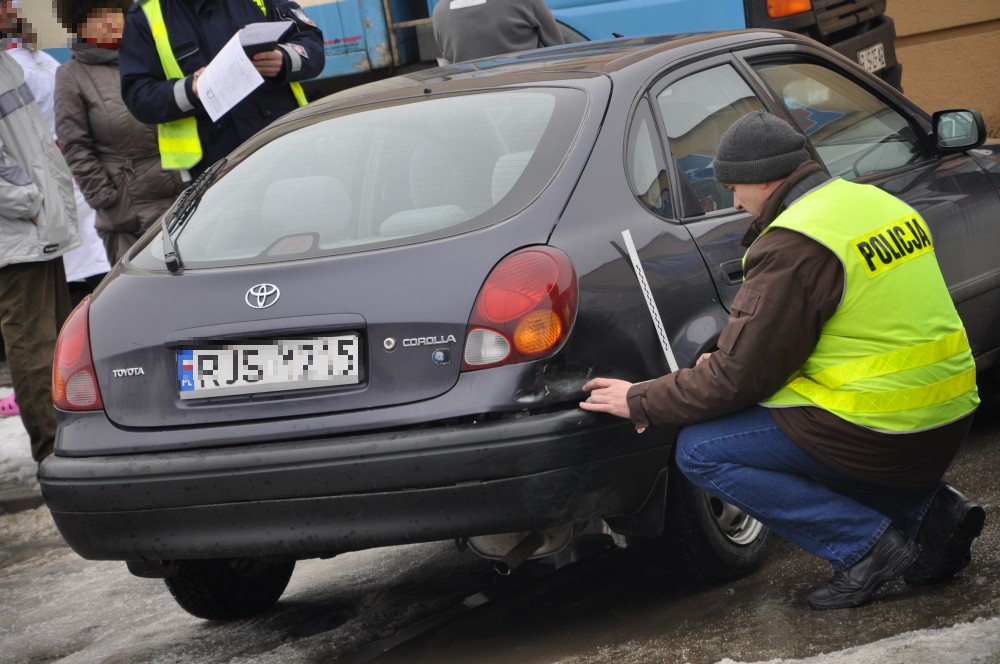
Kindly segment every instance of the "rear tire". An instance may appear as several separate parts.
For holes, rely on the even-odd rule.
[[[177,575],[166,578],[165,583],[176,601],[184,610],[197,617],[209,620],[230,620],[250,617],[271,608],[278,600],[286,588],[295,565],[295,561],[274,563],[246,558],[195,560],[177,561]]]
[[[743,577],[758,569],[765,559],[770,530],[744,512],[708,494],[690,482],[677,468],[672,466],[668,486],[668,504],[665,529],[661,545],[668,557],[681,567],[680,572],[708,583],[719,583]]]

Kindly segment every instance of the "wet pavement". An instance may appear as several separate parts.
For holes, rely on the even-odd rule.
[[[761,571],[740,581],[710,588],[686,584],[683,573],[664,574],[662,561],[651,560],[634,549],[607,549],[555,572],[543,565],[528,565],[507,578],[492,574],[489,563],[444,542],[372,550],[299,563],[287,592],[274,610],[251,620],[215,624],[193,618],[177,607],[161,581],[131,577],[120,562],[83,561],[64,546],[44,507],[0,518],[0,662],[311,663],[545,663],[549,664],[758,662],[818,656],[813,662],[905,664],[1000,662],[1000,478],[1000,421],[978,424],[948,476],[986,507],[989,517],[983,534],[974,547],[974,563],[954,582],[932,588],[911,588],[894,581],[875,604],[851,610],[818,613],[806,607],[804,591],[829,574],[824,564],[778,540]],[[863,657],[848,649],[895,636],[899,655]],[[917,633],[926,643],[916,650],[914,630],[940,630]]]
[[[813,611],[806,605],[805,592],[813,584],[829,576],[829,567],[779,539],[761,571],[737,582],[711,588],[684,587],[677,575],[663,575],[654,565],[629,551],[613,552],[557,579],[548,579],[533,590],[482,606],[476,613],[413,640],[376,661],[408,663],[453,661],[482,663],[533,662],[587,663],[596,662],[716,662],[725,657],[740,661],[798,658],[837,651],[914,630],[946,627],[1000,614],[1000,443],[1000,422],[978,423],[947,477],[985,507],[989,516],[983,534],[974,545],[974,562],[959,578],[948,584],[919,588],[908,587],[899,579],[881,590],[880,601],[857,609],[826,612]],[[999,649],[983,661],[1000,662]],[[927,661],[961,661],[957,658]]]

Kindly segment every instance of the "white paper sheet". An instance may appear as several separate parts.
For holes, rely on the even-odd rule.
[[[198,79],[198,93],[201,101],[212,120],[216,121],[264,82],[263,78],[255,68],[242,47],[238,32],[215,57]]]

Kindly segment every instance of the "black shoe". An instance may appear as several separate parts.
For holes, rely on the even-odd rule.
[[[983,508],[962,494],[952,486],[945,484],[937,493],[925,517],[916,537],[920,552],[915,562],[904,574],[904,582],[913,585],[923,585],[951,579],[971,562],[971,545],[974,539],[979,536],[984,526],[986,515]]]
[[[918,555],[915,543],[909,541],[897,530],[890,526],[871,550],[859,561],[847,570],[836,572],[831,579],[812,587],[807,594],[808,603],[814,609],[835,609],[859,606],[869,601],[880,586],[885,582],[902,574]]]

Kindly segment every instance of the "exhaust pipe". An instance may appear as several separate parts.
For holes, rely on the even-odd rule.
[[[545,543],[545,533],[536,530],[531,532],[508,552],[503,558],[494,564],[494,569],[500,576],[507,576],[524,562]]]

